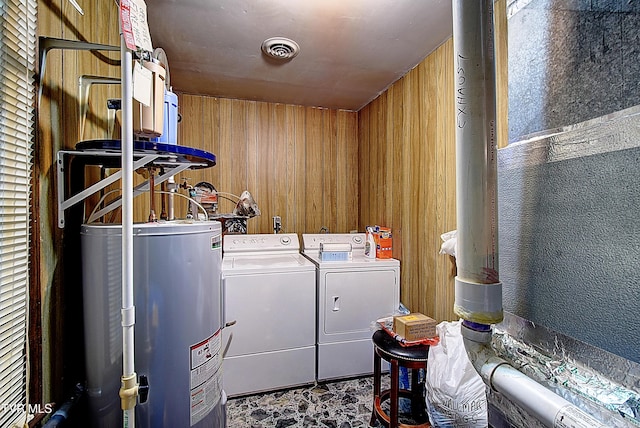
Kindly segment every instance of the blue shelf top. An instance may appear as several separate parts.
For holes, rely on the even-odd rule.
[[[216,165],[216,155],[202,150],[183,146],[157,142],[135,140],[133,150],[135,154],[148,154],[171,155],[176,157],[178,162],[194,164],[192,169],[208,168]],[[109,139],[103,139],[99,140],[87,140],[76,143],[76,150],[81,151],[94,151],[117,152],[121,152],[121,140]]]

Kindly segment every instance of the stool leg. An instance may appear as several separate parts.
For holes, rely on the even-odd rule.
[[[399,371],[398,360],[394,359],[391,359],[391,380],[390,407],[390,419],[389,428],[398,428],[398,421],[399,379]]]
[[[422,394],[423,390],[419,382],[419,369],[412,369],[411,374],[411,392],[412,390],[411,399],[411,407],[412,415],[419,420],[425,417],[425,405],[424,398]]]
[[[381,359],[379,355],[374,351],[374,370],[373,387],[374,387],[373,394],[373,399],[372,414],[369,426],[373,426],[377,420],[376,407],[376,402],[380,395],[381,385]]]

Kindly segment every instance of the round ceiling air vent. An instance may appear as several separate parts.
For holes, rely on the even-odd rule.
[[[294,41],[287,38],[280,37],[268,38],[263,42],[261,48],[264,54],[271,58],[282,61],[287,61],[292,59],[298,54],[300,49],[298,44]]]

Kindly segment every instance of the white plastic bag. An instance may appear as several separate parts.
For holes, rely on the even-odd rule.
[[[455,322],[442,322],[436,327],[440,340],[439,344],[430,348],[425,382],[426,390],[426,404],[429,415],[430,423],[436,428],[483,428],[488,427],[486,394],[484,383],[469,360],[465,349],[460,329],[461,321]]]
[[[457,230],[453,230],[448,232],[441,234],[441,239],[443,242],[440,249],[439,254],[445,254],[453,256],[455,259],[457,248]]]

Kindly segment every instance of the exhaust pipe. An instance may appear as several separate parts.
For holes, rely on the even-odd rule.
[[[463,319],[462,332],[466,349],[470,360],[487,385],[519,406],[548,427],[570,426],[580,428],[605,426],[569,402],[518,371],[497,355],[491,346],[492,325],[503,320],[502,297],[502,285],[499,279],[498,252],[496,107],[493,0],[453,0],[453,27],[455,83],[457,188],[457,276],[455,280],[455,299],[454,312]]]

